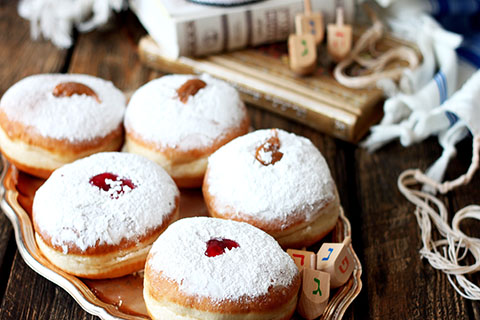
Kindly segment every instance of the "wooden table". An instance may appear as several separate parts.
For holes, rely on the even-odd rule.
[[[440,155],[441,149],[434,138],[404,150],[396,141],[372,155],[354,145],[331,138],[306,127],[253,107],[249,107],[253,128],[279,127],[310,138],[325,156],[337,184],[342,203],[353,228],[353,245],[363,265],[363,290],[345,315],[345,319],[480,319],[480,304],[464,299],[453,290],[444,274],[435,270],[418,256],[421,243],[413,206],[397,191],[396,183],[398,175],[405,169],[415,167],[426,168]],[[17,16],[15,1],[0,1],[0,95],[21,78],[32,74],[51,72],[67,72],[92,74],[112,81],[116,86],[125,91],[132,91],[160,74],[141,65],[136,53],[138,38],[146,33],[132,14],[125,12],[116,17],[111,29],[76,35],[74,45],[70,50],[62,50],[45,41],[35,42],[30,40],[29,23]],[[11,224],[4,214],[0,214],[0,319],[96,319],[78,306],[76,302],[62,289],[37,274],[26,265],[17,250]],[[469,185],[452,192],[442,199],[453,212],[466,205],[480,202],[480,181],[478,174]],[[453,160],[447,173],[447,178],[453,178],[466,171],[471,157],[470,138],[460,144],[458,156]],[[472,235],[480,235],[479,223],[469,220],[461,226]]]

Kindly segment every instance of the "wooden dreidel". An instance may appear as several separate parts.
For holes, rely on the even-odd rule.
[[[324,31],[323,16],[321,12],[312,12],[310,0],[304,0],[305,13],[301,14],[297,14],[295,18],[295,26],[297,34],[311,34],[314,36],[316,45],[320,44],[324,37]]]
[[[313,72],[315,70],[317,59],[316,45],[314,36],[311,34],[290,34],[288,41],[288,48],[290,65],[290,69],[296,73],[302,75],[306,75]]]
[[[313,252],[302,250],[287,249],[287,252],[292,258],[300,271],[304,268],[315,269],[316,269],[316,262],[317,258],[315,253]]]
[[[327,48],[328,52],[334,61],[338,62],[342,60],[350,53],[352,45],[352,26],[344,24],[344,13],[342,7],[337,8],[336,24],[328,24],[327,29]]]
[[[348,280],[354,269],[354,263],[353,258],[348,248],[351,241],[351,237],[347,237],[342,243],[324,243],[319,250],[317,254],[317,269],[330,273],[331,279],[330,287],[335,288],[341,286]]]
[[[314,319],[322,315],[328,303],[328,299],[330,294],[330,274],[322,271],[304,268],[302,272],[302,286],[299,301],[297,307],[298,314],[307,319]]]

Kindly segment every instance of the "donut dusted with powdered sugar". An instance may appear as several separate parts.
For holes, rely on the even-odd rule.
[[[273,238],[264,232],[248,224],[234,221],[203,217],[181,219],[169,227],[154,244],[146,263],[144,285],[144,298],[150,315],[155,319],[269,319],[273,320],[290,319],[296,307],[297,295],[300,284],[299,272],[292,259],[284,252]]]
[[[4,155],[21,170],[46,179],[52,171],[64,164],[100,151],[111,151],[118,150],[123,142],[123,129],[122,122],[125,109],[125,97],[111,82],[91,76],[76,74],[41,74],[25,78],[8,89],[0,101],[0,146]]]
[[[111,152],[113,153],[99,153],[64,166],[56,170],[38,190],[35,195],[32,209],[35,234],[39,249],[57,267],[69,273],[85,278],[108,278],[121,276],[142,269],[149,250],[154,241],[178,215],[179,192],[174,182],[162,168],[150,160],[137,155]]]
[[[246,109],[237,92],[233,87],[223,81],[215,79],[207,75],[198,76],[188,75],[169,75],[149,82],[136,91],[129,102],[124,121],[127,134],[126,139],[126,151],[141,154],[158,163],[172,176],[179,186],[186,187],[197,187],[201,186],[207,163],[208,156],[224,144],[236,137],[248,132],[249,121]]]
[[[265,231],[275,237],[283,247],[303,247],[314,243],[323,237],[335,226],[339,213],[339,201],[335,184],[331,176],[327,163],[316,147],[307,139],[279,129],[267,129],[253,132],[232,141],[218,150],[210,157],[202,191],[211,216],[247,222]]]

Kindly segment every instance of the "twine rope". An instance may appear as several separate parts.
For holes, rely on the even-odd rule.
[[[375,56],[378,54],[375,49],[375,45],[382,37],[384,28],[382,23],[371,9],[364,7],[373,22],[372,26],[364,32],[356,42],[352,50],[347,58],[338,63],[334,69],[334,77],[341,84],[351,88],[364,88],[374,86],[379,80],[386,79],[398,80],[402,75],[405,69],[409,68],[413,69],[417,67],[419,63],[418,57],[414,50],[405,46],[401,46],[387,50],[386,52],[373,59],[366,59],[361,56],[363,51],[368,48],[371,56]],[[360,76],[348,76],[345,71],[354,61],[372,73],[371,74]],[[408,67],[397,67],[385,70],[384,69],[390,61],[404,60],[408,63]]]
[[[472,161],[467,172],[454,180],[439,183],[430,178],[418,169],[408,169],[401,173],[398,179],[397,184],[400,191],[409,201],[416,205],[414,213],[420,228],[423,247],[419,250],[422,258],[426,258],[433,268],[440,270],[447,274],[448,279],[452,286],[462,297],[473,300],[480,300],[480,288],[464,276],[480,270],[480,239],[466,235],[460,228],[461,221],[468,219],[475,219],[480,220],[480,205],[470,205],[456,212],[450,226],[448,222],[448,211],[442,201],[432,194],[415,189],[420,183],[434,190],[444,194],[460,186],[468,184],[479,167],[480,135],[476,135],[473,140]],[[437,229],[442,238],[437,240],[432,239],[432,226]],[[469,252],[476,261],[470,265],[463,263]]]

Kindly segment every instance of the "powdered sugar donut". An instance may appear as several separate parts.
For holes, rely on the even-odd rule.
[[[126,153],[99,153],[64,166],[54,171],[50,177],[36,192],[33,204],[33,221],[37,243],[40,250],[54,265],[68,273],[87,278],[109,278],[121,276],[142,269],[149,250],[152,244],[168,225],[178,217],[179,192],[174,182],[160,166],[140,156]]]
[[[144,282],[144,299],[149,313],[153,319],[254,319],[258,320],[265,319],[277,320],[282,319],[290,319],[296,307],[297,295],[300,284],[299,272],[292,259],[284,252],[273,238],[264,232],[246,223],[205,217],[184,218],[171,225],[155,242],[147,259]]]
[[[160,164],[173,178],[180,187],[197,187],[201,186],[207,163],[208,156],[224,144],[236,137],[248,132],[249,121],[245,106],[234,88],[224,82],[205,75],[199,77],[191,75],[169,75],[149,82],[135,92],[130,101],[125,115],[126,141],[126,151],[140,154]]]
[[[25,78],[9,88],[0,101],[0,147],[3,153],[15,166],[21,170],[46,179],[53,170],[64,164],[97,152],[119,150],[123,142],[123,132],[122,121],[125,108],[125,99],[121,91],[114,87],[112,83],[92,76],[76,74],[41,74]]]
[[[269,129],[256,131],[236,139],[219,149],[210,157],[203,187],[203,193],[209,212],[212,216],[247,222],[271,234],[283,247],[303,247],[314,243],[323,237],[335,226],[339,213],[339,201],[335,185],[325,160],[319,151],[308,139],[277,129]]]

